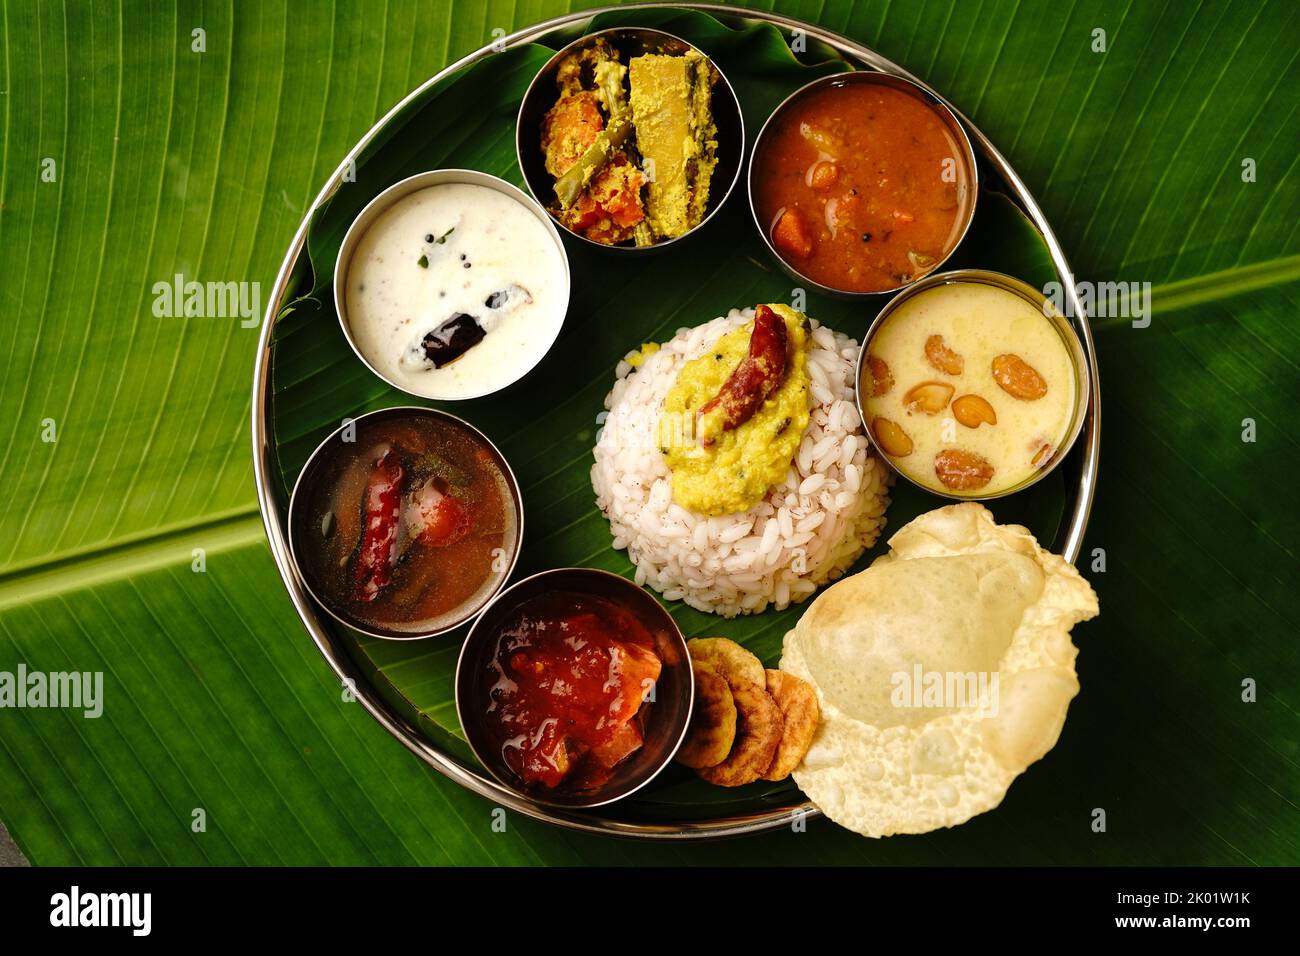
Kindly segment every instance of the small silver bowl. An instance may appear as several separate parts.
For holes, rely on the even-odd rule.
[[[537,354],[537,360],[507,383],[474,394],[458,395],[416,392],[396,382],[377,369],[357,345],[349,324],[346,292],[348,275],[354,255],[368,230],[375,220],[401,199],[423,189],[444,184],[460,184],[481,186],[500,192],[521,205],[542,223],[558,250],[563,267],[561,294],[566,310],[569,302],[571,278],[567,252],[551,217],[535,200],[505,180],[480,171],[452,168],[415,174],[388,187],[365,206],[348,229],[340,247],[335,267],[333,288],[336,309],[345,338],[359,359],[372,373],[392,387],[423,399],[454,401],[474,399],[500,391],[527,375],[543,358],[558,338],[565,317],[555,325],[549,340]]]
[[[313,451],[295,482],[288,509],[288,538],[291,558],[295,572],[315,601],[338,622],[367,636],[391,640],[417,640],[444,634],[476,617],[501,591],[517,563],[523,539],[524,515],[519,484],[505,457],[484,434],[463,420],[442,410],[412,406],[397,406],[367,413],[341,425]],[[334,604],[327,598],[321,581],[303,558],[309,548],[316,546],[321,531],[317,525],[314,538],[311,516],[311,491],[333,476],[332,470],[339,463],[335,452],[342,446],[356,447],[366,441],[365,434],[370,426],[390,418],[435,420],[461,429],[491,454],[506,482],[508,495],[507,508],[513,507],[514,533],[508,558],[471,600],[454,611],[434,620],[401,627],[383,627],[359,619],[345,608]]]
[[[964,127],[953,111],[942,101],[922,86],[901,77],[881,72],[862,70],[831,75],[813,81],[788,96],[770,115],[761,128],[753,148],[748,176],[749,203],[754,223],[769,252],[783,270],[800,285],[834,298],[849,300],[861,300],[892,294],[940,270],[961,244],[973,220],[979,192],[978,166],[974,150]],[[803,98],[829,88],[842,87],[855,84],[869,84],[897,89],[914,97],[929,107],[947,127],[958,146],[966,172],[969,196],[965,197],[965,215],[955,233],[956,237],[946,254],[923,273],[893,287],[869,292],[838,289],[818,282],[803,274],[780,254],[772,243],[770,234],[773,223],[763,221],[755,200],[756,178],[760,173],[763,150],[769,133],[784,114]]]
[[[535,199],[544,207],[554,200],[554,182],[546,170],[540,144],[543,118],[559,97],[555,77],[560,60],[567,55],[591,45],[599,39],[608,40],[625,59],[648,53],[682,54],[693,49],[705,56],[714,78],[711,108],[717,131],[717,164],[712,176],[707,211],[700,223],[682,235],[647,246],[631,244],[611,245],[594,241],[570,229],[552,217],[554,222],[569,235],[586,245],[602,249],[636,253],[657,252],[695,235],[711,220],[731,194],[740,178],[744,158],[745,128],[739,100],[732,86],[715,63],[696,47],[677,36],[650,28],[618,27],[600,31],[578,38],[555,53],[532,80],[522,100],[516,124],[516,151],[518,164],[527,187]]]
[[[983,501],[996,499],[1022,491],[1040,481],[1054,470],[1066,456],[1080,434],[1087,416],[1090,392],[1090,375],[1085,350],[1070,322],[1041,291],[1016,278],[988,270],[966,269],[928,275],[895,295],[880,311],[869,327],[861,345],[855,367],[855,401],[867,438],[877,456],[899,475],[923,491],[957,501]],[[863,368],[877,332],[888,318],[911,298],[939,285],[972,283],[987,285],[1013,293],[1033,305],[1058,332],[1070,357],[1074,372],[1075,401],[1070,424],[1063,439],[1050,458],[1019,484],[991,494],[945,491],[920,483],[894,464],[892,459],[880,446],[870,426],[863,391],[863,375],[870,381],[870,371]]]
[[[694,694],[694,679],[685,639],[671,616],[655,598],[629,580],[605,571],[583,567],[548,570],[518,582],[502,593],[479,615],[462,647],[456,670],[456,706],[461,727],[478,760],[501,784],[536,803],[552,807],[585,808],[601,806],[626,797],[645,786],[669,764],[685,738],[690,723]],[[591,790],[570,791],[562,785],[554,790],[526,788],[506,763],[485,725],[492,679],[487,664],[496,655],[499,630],[522,604],[537,596],[557,592],[570,592],[604,598],[630,611],[654,635],[662,665],[650,707],[644,745],[616,768],[613,778]]]

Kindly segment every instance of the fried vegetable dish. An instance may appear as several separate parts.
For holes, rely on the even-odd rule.
[[[646,246],[684,235],[702,221],[707,209],[710,179],[716,164],[716,128],[710,108],[713,74],[708,59],[693,49],[683,55],[643,54],[624,62],[615,48],[602,38],[563,57],[555,71],[559,97],[543,119],[540,145],[548,172],[554,179],[555,198],[549,210],[566,228],[597,243]]]

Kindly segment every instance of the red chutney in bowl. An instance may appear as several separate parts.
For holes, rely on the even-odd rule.
[[[517,608],[497,633],[495,651],[486,664],[492,673],[485,725],[488,733],[509,769],[528,787],[586,789],[600,786],[612,777],[616,768],[643,746],[650,704],[646,702],[663,666],[652,634],[630,611],[602,597],[559,591],[536,596]]]
[[[791,99],[774,117],[758,143],[753,181],[755,212],[777,254],[797,273],[834,290],[862,293],[887,291],[903,286],[938,267],[960,240],[971,215],[972,177],[967,143],[959,140],[938,109],[909,92],[884,83],[866,81],[827,85]]]

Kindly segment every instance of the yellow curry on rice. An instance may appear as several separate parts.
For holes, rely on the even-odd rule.
[[[808,317],[784,305],[759,306],[755,320],[722,336],[707,353],[684,364],[666,398],[658,432],[660,450],[672,472],[673,500],[682,507],[711,516],[747,511],[783,480],[808,427],[810,394],[807,364],[812,343]]]

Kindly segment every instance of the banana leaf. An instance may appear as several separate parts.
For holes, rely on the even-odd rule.
[[[1103,616],[1076,631],[1082,689],[1058,746],[1013,785],[1002,807],[951,831],[873,842],[818,821],[806,830],[689,848],[639,845],[575,835],[511,815],[504,834],[492,830],[492,806],[429,771],[350,701],[296,621],[265,546],[250,475],[247,423],[255,332],[236,315],[157,315],[155,284],[185,279],[271,283],[285,247],[327,174],[376,117],[447,62],[514,28],[568,10],[565,4],[367,4],[182,4],[159,13],[142,5],[9,5],[0,50],[8,95],[0,97],[0,273],[6,310],[0,472],[7,489],[0,542],[0,669],[103,672],[103,716],[62,709],[0,709],[0,818],[33,863],[1170,863],[1300,863],[1300,669],[1290,633],[1300,517],[1289,495],[1300,452],[1285,422],[1297,395],[1300,182],[1293,176],[1299,11],[1289,2],[1169,7],[1139,0],[1125,7],[1084,0],[1063,11],[1010,4],[791,3],[778,8],[863,41],[940,89],[999,145],[1039,200],[1081,279],[1153,283],[1151,324],[1096,318],[1104,422],[1102,476],[1081,566],[1100,594]],[[538,566],[559,557],[626,571],[579,487],[606,379],[563,393],[542,433],[512,435],[506,453],[533,473]],[[388,400],[306,317],[327,301],[303,298],[278,330],[275,396],[281,469],[289,477],[329,422]],[[480,112],[449,115],[409,159],[413,171],[454,155],[515,180],[509,123],[484,138],[539,50],[501,58]],[[701,291],[684,315],[661,315],[655,328],[670,331],[788,286],[738,248],[700,255],[681,277]],[[430,733],[455,731],[437,648],[359,648],[427,714]],[[730,36],[697,16],[669,13],[664,28],[719,43],[760,77],[821,68],[815,43],[801,66],[767,29]],[[635,344],[611,296],[585,291],[594,338],[567,329],[561,347],[589,349],[593,367]],[[1039,254],[1000,229],[985,264],[1030,271]],[[824,320],[854,335],[869,318],[818,301]],[[653,279],[632,264],[608,281],[633,297]],[[762,115],[783,85],[755,83],[746,104]],[[744,634],[771,657],[784,626]],[[312,262],[330,257],[330,230],[312,228]],[[1056,517],[1027,505],[1026,521],[1049,536]],[[509,409],[484,409],[491,431],[509,429]],[[684,615],[687,631],[718,630],[716,621]],[[900,492],[890,515],[896,528],[910,505]],[[1106,832],[1093,831],[1095,809],[1106,809]],[[388,163],[388,141],[369,160]]]

